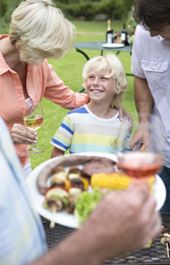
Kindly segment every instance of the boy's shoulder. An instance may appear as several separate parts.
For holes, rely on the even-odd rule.
[[[82,106],[77,108],[76,108],[68,112],[67,115],[78,114],[83,114],[88,113],[88,111],[85,105]]]

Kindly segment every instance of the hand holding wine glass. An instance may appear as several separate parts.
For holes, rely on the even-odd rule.
[[[135,132],[135,136],[132,140],[133,144],[133,148],[131,152],[121,153],[118,157],[118,168],[127,174],[133,177],[138,178],[148,177],[149,176],[154,175],[159,171],[163,164],[164,138],[163,132],[161,128],[162,128],[158,119],[156,120],[152,117],[153,122],[146,124],[139,126]]]
[[[163,127],[159,120],[153,116],[151,119],[152,122],[147,124],[146,122],[143,129],[140,123],[140,127],[135,130],[135,136],[132,140],[134,145],[131,151],[119,154],[117,163],[118,169],[122,171],[126,174],[135,179],[141,180],[145,180],[148,185],[150,180],[153,186],[158,179],[157,179],[155,174],[160,170],[164,163],[164,149],[165,139],[164,134]],[[152,240],[149,240],[145,246],[145,248],[149,248],[152,244]],[[154,189],[150,188],[147,190],[153,194],[152,192]],[[162,201],[164,204],[166,196],[166,190],[165,195]],[[155,209],[159,210],[162,206],[162,204],[160,208],[156,208],[159,204],[158,203]]]
[[[34,130],[32,131],[36,131],[41,128],[43,121],[44,117],[43,116],[43,112],[42,105],[40,102],[35,108],[33,112],[28,115],[24,117],[24,125],[28,128]],[[32,145],[32,147],[31,152],[34,153],[39,153],[43,151],[39,148],[37,148],[36,143]]]

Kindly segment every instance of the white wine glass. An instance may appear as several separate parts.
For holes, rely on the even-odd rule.
[[[24,125],[28,128],[34,130],[32,131],[36,131],[41,128],[41,127],[43,123],[44,117],[43,112],[43,108],[41,103],[35,105],[34,111],[32,112],[28,115],[24,117]],[[37,147],[36,143],[35,143],[31,145],[31,149],[28,150],[33,154],[42,152],[42,150],[41,149]]]

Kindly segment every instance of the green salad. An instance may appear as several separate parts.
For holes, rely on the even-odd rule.
[[[88,191],[82,192],[76,203],[75,210],[75,215],[78,220],[78,221],[80,224],[84,223],[87,219],[88,217],[91,213],[96,207],[98,203],[99,203],[103,196],[103,194],[100,190],[96,189],[92,190],[94,191]]]

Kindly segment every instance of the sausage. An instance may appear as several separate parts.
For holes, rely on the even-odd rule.
[[[57,157],[56,160],[52,159],[50,163],[42,169],[38,175],[37,180],[37,187],[39,192],[43,195],[48,191],[49,187],[48,183],[48,179],[57,171],[58,167],[64,167],[83,166],[82,172],[85,177],[90,178],[92,174],[100,172],[100,173],[104,172],[104,173],[116,171],[114,167],[116,163],[111,159],[103,157],[101,157],[90,155],[67,155],[65,156]]]

